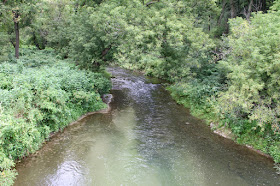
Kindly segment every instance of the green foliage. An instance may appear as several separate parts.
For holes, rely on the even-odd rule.
[[[187,3],[171,1],[169,2],[163,2],[149,8],[145,7],[140,4],[136,4],[123,8],[121,7],[117,10],[124,12],[125,18],[125,22],[124,39],[119,41],[118,46],[114,55],[115,60],[121,65],[127,68],[134,68],[144,70],[146,74],[167,79],[171,81],[176,81],[188,76],[191,74],[190,69],[196,66],[198,66],[210,59],[209,50],[214,46],[212,40],[201,29],[194,26],[195,21],[190,13],[184,12],[187,8]]]
[[[0,63],[9,59],[9,55],[11,48],[12,48],[10,43],[9,42],[9,35],[4,32],[3,31],[2,33],[0,29],[0,38],[1,38],[0,43]]]
[[[179,81],[175,81],[176,83],[168,88],[177,102],[191,108],[193,114],[203,118],[210,122],[219,122],[221,126],[229,127],[235,135],[237,143],[248,144],[272,156],[277,164],[280,159],[280,148],[279,144],[280,134],[279,115],[280,117],[279,94],[279,63],[280,41],[279,32],[280,28],[279,11],[271,11],[266,14],[259,13],[254,15],[249,22],[241,18],[232,19],[230,22],[231,26],[231,33],[228,37],[224,37],[221,48],[221,55],[223,59],[217,63],[201,63],[200,67],[196,67],[190,68],[190,76]]]
[[[280,133],[279,116],[280,112],[279,93],[279,68],[280,38],[279,34],[280,26],[279,12],[273,11],[267,14],[255,14],[250,23],[241,19],[231,20],[232,29],[232,33],[229,39],[229,43],[230,53],[226,59],[221,64],[229,71],[228,76],[230,80],[230,84],[227,91],[221,94],[219,101],[219,109],[223,110],[223,113],[232,117],[236,120],[248,119],[252,126],[242,129],[244,135],[240,137],[242,143],[252,144],[256,148],[270,154],[274,158],[275,162],[279,163],[280,153],[280,148],[279,143]],[[242,124],[240,128],[244,128],[244,124]]]
[[[116,15],[112,15],[107,11],[111,9],[110,5],[103,10],[97,11],[98,8],[85,7],[80,10],[80,14],[76,15],[73,21],[73,25],[79,24],[80,26],[76,28],[72,34],[73,38],[72,36],[70,43],[70,56],[83,68],[95,70],[99,68],[103,63],[103,59],[104,61],[108,55],[102,57],[102,53],[106,48],[110,48],[113,42],[116,42],[116,37],[117,39],[119,33],[112,33],[117,32],[118,26],[115,22],[117,19]],[[106,23],[108,26],[104,27]]]
[[[215,107],[215,102],[212,100],[215,100],[215,96],[219,91],[219,87],[216,87],[210,84],[205,84],[202,82],[200,82],[196,79],[193,80],[188,82],[183,83],[183,82],[176,83],[172,85],[167,88],[171,93],[172,97],[180,104],[184,105],[186,107],[191,109],[192,114],[198,117],[205,119],[209,122],[212,122],[217,120],[215,113],[213,112]]]
[[[14,24],[15,22],[19,23],[21,29],[30,25],[31,25],[36,13],[37,8],[36,6],[37,0],[36,1],[28,0],[15,0],[11,1],[6,1],[0,2],[0,33],[1,39],[0,44],[0,48],[5,47],[9,44],[11,44],[15,46],[15,35]],[[19,14],[18,18],[15,18],[13,13],[15,10]],[[4,40],[2,40],[2,36],[4,36]],[[0,51],[0,56],[3,55]]]
[[[279,72],[278,68],[279,64],[280,39],[279,34],[280,27],[279,12],[275,11],[265,14],[255,14],[249,23],[248,21],[238,18],[231,20],[231,32],[230,36],[224,38],[223,60],[217,65],[215,65],[218,71],[208,74],[203,71],[192,70],[193,74],[197,72],[196,81],[191,79],[184,83],[178,83],[171,87],[170,89],[174,97],[178,102],[191,108],[193,112],[211,121],[219,121],[220,125],[229,127],[235,135],[238,143],[252,145],[253,147],[271,155],[274,159],[276,163],[279,163],[280,153],[279,141],[280,137],[279,113]],[[212,69],[207,64],[205,70],[208,71]],[[214,88],[215,91],[210,91],[210,88]],[[207,89],[208,82],[211,82]],[[197,81],[203,79],[205,81]]]
[[[276,0],[271,8],[271,10],[276,11],[280,11],[280,1],[278,0]]]
[[[99,4],[102,3],[103,0],[76,0],[75,3],[76,5],[83,6],[94,6]]]
[[[0,157],[0,169],[5,174],[0,175],[0,184],[10,184],[3,177],[14,177],[15,173],[11,169],[14,160],[30,153],[39,148],[41,143],[47,138],[50,132],[60,130],[83,113],[103,108],[100,96],[108,91],[111,85],[103,74],[78,69],[89,69],[99,73],[107,63],[115,63],[125,68],[142,70],[146,75],[162,78],[173,84],[168,88],[179,103],[191,108],[193,114],[212,122],[219,122],[220,126],[229,127],[235,135],[237,142],[251,145],[274,157],[275,162],[280,162],[279,146],[280,132],[280,91],[279,87],[280,35],[280,0],[267,0],[263,7],[257,6],[265,1],[254,1],[249,13],[250,1],[233,1],[233,5],[227,0],[190,0],[186,1],[168,0],[157,1],[135,0],[83,0],[19,1],[6,1],[0,5],[0,103],[5,110],[1,109],[0,142],[2,146],[0,152],[6,156]],[[10,11],[15,8],[20,11],[21,41],[20,61],[9,55],[14,42],[13,17]],[[44,50],[38,51],[24,46],[28,44]],[[265,14],[257,11],[261,8],[265,13],[274,1],[272,8]],[[224,32],[230,35],[219,38]],[[228,18],[242,16],[230,20],[228,26]],[[251,12],[256,12],[251,18]],[[19,135],[22,131],[26,135]]]
[[[15,170],[11,170],[11,166],[12,167],[14,166],[14,162],[10,159],[0,150],[0,181],[0,185],[2,186],[6,186],[13,185],[14,182],[13,181],[16,177],[17,174],[16,174]]]
[[[209,59],[209,48],[213,47],[213,43],[205,33],[199,27],[203,25],[203,20],[208,20],[208,16],[216,17],[218,9],[214,1],[191,1],[185,2],[179,1],[163,1],[155,3],[148,7],[143,5],[143,1],[136,0],[132,1],[125,0],[121,1],[82,1],[76,2],[66,0],[62,1],[44,1],[36,4],[38,8],[38,15],[33,21],[30,27],[26,28],[26,32],[29,36],[29,44],[34,44],[39,48],[52,47],[57,49],[62,57],[71,57],[80,67],[88,69],[97,70],[104,64],[104,61],[116,61],[124,66],[128,66],[141,69],[146,68],[147,74],[155,75],[163,78],[166,74],[180,78],[189,74],[189,68],[204,60],[205,61]]]
[[[102,74],[95,73],[84,70],[78,70],[76,66],[72,65],[68,62],[56,59],[52,51],[39,51],[28,49],[23,49],[21,54],[22,56],[21,60],[8,62],[0,64],[0,101],[1,105],[0,128],[0,153],[5,155],[0,162],[0,167],[1,171],[0,180],[4,183],[4,177],[9,175],[9,179],[14,177],[15,173],[11,169],[13,165],[12,161],[19,159],[37,150],[48,136],[52,132],[60,130],[76,119],[84,113],[101,109],[107,106],[101,100],[100,95],[108,92],[111,87],[109,79],[104,78]]]
[[[272,129],[275,133],[279,133],[279,100],[280,96],[279,83],[279,78],[280,73],[279,69],[280,39],[279,33],[280,27],[280,17],[278,12],[272,12],[268,14],[255,14],[250,23],[245,20],[238,18],[231,20],[232,32],[228,39],[229,54],[226,59],[221,62],[221,65],[228,70],[228,76],[230,83],[227,91],[221,94],[219,100],[221,112],[232,117],[240,118],[247,118],[253,121],[258,121],[258,125],[264,131],[267,125],[271,125]]]

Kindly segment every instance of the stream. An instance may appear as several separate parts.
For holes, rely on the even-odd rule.
[[[214,134],[204,122],[192,116],[187,109],[177,104],[161,84],[152,84],[157,80],[147,78],[143,75],[119,68],[111,68],[107,70],[113,74],[112,80],[113,86],[112,90],[113,100],[110,105],[112,110],[108,113],[100,113],[88,116],[75,124],[68,127],[63,132],[56,135],[49,141],[34,155],[17,164],[18,175],[15,184],[17,186],[49,185],[54,186],[89,186],[93,185],[100,186],[132,186],[136,185],[145,186],[175,186],[183,185],[198,186],[224,185],[228,186],[265,185],[280,185],[280,176],[276,174],[272,160],[265,157],[243,146],[235,144],[233,141]]]

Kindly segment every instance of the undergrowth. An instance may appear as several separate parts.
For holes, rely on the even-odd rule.
[[[13,169],[15,162],[39,149],[44,141],[48,138],[50,133],[61,130],[73,121],[85,113],[102,109],[106,107],[100,96],[101,95],[108,92],[111,87],[110,79],[106,78],[102,74],[84,70],[80,70],[73,64],[68,61],[58,59],[52,49],[40,51],[26,48],[21,50],[21,56],[19,60],[11,59],[0,64],[0,172],[0,185],[12,185],[17,172]]]

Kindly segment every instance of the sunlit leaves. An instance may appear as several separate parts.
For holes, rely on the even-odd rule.
[[[278,113],[276,109],[280,103],[279,101],[280,93],[278,78],[280,74],[279,67],[280,37],[279,33],[280,27],[280,18],[277,11],[266,14],[255,14],[250,23],[248,21],[238,18],[231,21],[231,34],[229,37],[229,47],[230,53],[226,60],[220,63],[229,70],[228,78],[230,79],[230,86],[227,92],[223,94],[220,101],[221,105],[227,106],[229,101],[233,102],[231,108],[223,109],[225,111],[229,113],[234,113],[235,117],[239,117],[245,113],[249,114],[249,118],[252,120],[257,120],[259,123],[259,127],[263,130],[272,124],[272,128],[279,128]]]

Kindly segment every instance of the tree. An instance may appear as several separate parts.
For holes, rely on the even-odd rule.
[[[257,12],[259,11],[266,12],[273,3],[276,0],[217,0],[217,4],[221,9],[220,15],[217,22],[220,26],[223,31],[223,32],[228,33],[229,29],[228,24],[228,20],[229,18],[242,17],[247,19],[248,20],[250,19],[252,12]]]
[[[43,1],[37,4],[37,13],[32,22],[29,26],[28,32],[29,36],[28,44],[34,45],[39,49],[43,49],[46,47],[50,47],[54,48],[61,53],[61,56],[66,57],[68,56],[69,50],[68,52],[70,38],[72,34],[71,32],[73,28],[70,26],[71,20],[72,22],[72,17],[79,14],[79,12],[75,12],[75,7],[76,9],[74,2],[67,0],[54,0],[50,1]]]
[[[22,28],[26,26],[31,24],[31,20],[32,20],[35,13],[35,11],[34,7],[38,1],[26,0],[19,0],[11,1],[3,0],[2,2],[3,8],[0,16],[1,16],[2,21],[6,23],[5,27],[8,33],[8,34],[15,33],[15,38],[11,37],[11,40],[10,40],[13,45],[15,49],[15,57],[19,59],[19,53],[20,33],[20,27]],[[13,29],[10,27],[12,27],[11,22],[13,22]]]
[[[262,132],[266,131],[270,128],[276,133],[280,134],[279,118],[280,112],[280,83],[279,79],[280,73],[279,63],[280,51],[280,37],[279,33],[280,27],[280,11],[271,11],[266,14],[259,13],[254,15],[250,20],[250,22],[241,18],[237,18],[230,20],[231,29],[231,33],[229,37],[224,39],[228,42],[228,51],[223,51],[229,55],[222,61],[220,63],[224,68],[228,70],[227,76],[229,80],[228,84],[229,86],[227,91],[221,94],[219,105],[222,107],[221,112],[234,118],[240,119],[241,118],[253,121],[257,121],[258,125],[256,129],[260,129]]]
[[[15,47],[15,57],[18,58],[19,58],[19,23],[20,19],[19,10],[20,9],[16,8],[12,10],[13,14],[14,28],[15,33],[16,37],[15,44],[16,42]]]

